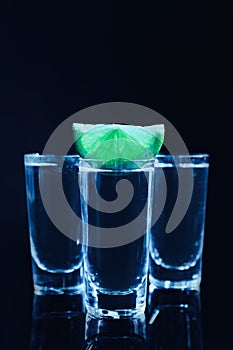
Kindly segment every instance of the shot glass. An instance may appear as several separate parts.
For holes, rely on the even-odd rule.
[[[35,294],[77,294],[82,292],[84,284],[83,281],[83,266],[82,244],[80,243],[81,231],[81,223],[76,225],[73,220],[68,220],[67,213],[64,212],[62,203],[57,200],[57,195],[60,184],[63,189],[65,197],[73,214],[80,216],[80,202],[78,178],[80,159],[78,156],[68,156],[28,154],[24,156],[28,218],[32,264],[32,269],[34,289]],[[46,201],[57,217],[65,225],[69,235],[66,235],[59,230],[56,224],[51,218],[45,207],[41,191],[42,187],[45,194],[46,192]]]
[[[202,271],[202,262],[207,191],[209,159],[208,154],[195,154],[193,155],[157,155],[155,163],[154,190],[154,200],[153,207],[157,216],[157,220],[152,228],[150,238],[150,252],[149,275],[150,283],[157,288],[165,288],[194,289],[199,290],[201,281]]]
[[[106,317],[119,318],[138,315],[144,312],[146,303],[146,295],[149,251],[148,247],[149,231],[151,222],[153,173],[153,161],[144,160],[121,163],[121,167],[108,167],[101,161],[83,160],[80,167],[80,183],[83,230],[85,283],[86,287],[86,307],[89,314],[98,317]]]

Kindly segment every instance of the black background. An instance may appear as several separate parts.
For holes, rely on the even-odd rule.
[[[66,118],[81,109],[99,103],[115,101],[133,102],[152,108],[167,118],[179,132],[191,152],[208,152],[210,156],[210,171],[203,272],[202,297],[203,334],[205,349],[218,349],[224,336],[224,324],[222,307],[223,261],[223,231],[219,220],[222,174],[221,169],[222,139],[229,112],[230,90],[228,86],[230,79],[225,67],[230,57],[224,52],[227,40],[221,29],[228,26],[227,18],[218,6],[203,0],[192,2],[167,0],[142,2],[94,1],[56,2],[8,1],[2,7],[0,14],[0,69],[1,187],[1,305],[1,349],[27,349],[30,332],[30,321],[32,290],[24,186],[23,153],[42,151],[46,141],[54,129]]]

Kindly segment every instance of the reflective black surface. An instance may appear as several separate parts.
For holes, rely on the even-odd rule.
[[[83,307],[81,297],[79,296],[66,297],[62,296],[34,296],[33,306],[30,341],[30,350],[43,349],[84,349],[84,322],[85,316],[83,312]]]
[[[200,295],[194,291],[183,292],[175,291],[160,291],[156,290],[149,294],[148,307],[146,314],[136,318],[118,319],[97,319],[85,314],[83,300],[81,296],[34,296],[32,308],[31,330],[29,340],[29,350],[68,349],[102,350],[109,349],[137,350],[144,349],[153,350],[157,349],[202,350],[203,348]]]
[[[222,296],[223,286],[217,282],[219,260],[214,257],[211,249],[205,249],[203,263],[203,277],[200,294],[194,293],[172,293],[168,291],[162,292],[155,291],[149,296],[148,305],[144,325],[141,319],[138,326],[131,320],[126,321],[113,320],[102,321],[94,320],[87,322],[86,316],[83,312],[83,305],[78,297],[34,297],[32,285],[30,251],[29,247],[27,223],[26,218],[25,221],[2,221],[2,246],[0,258],[1,274],[0,350],[17,350],[36,349],[40,350],[51,349],[115,349],[119,349],[178,350],[189,349],[212,350],[221,348],[226,325],[226,319],[223,315],[224,309],[224,300]],[[210,242],[214,239],[209,235]],[[208,241],[205,248],[209,248]]]
[[[158,349],[201,350],[203,349],[203,343],[201,319],[201,302],[199,293],[195,291],[182,291],[160,290],[154,290],[149,296],[148,334],[148,349],[154,350]]]
[[[146,349],[147,347],[146,322],[145,315],[136,318],[118,319],[95,319],[87,315],[86,314],[85,333],[85,350],[94,350],[121,349],[128,350],[133,349],[137,350]]]

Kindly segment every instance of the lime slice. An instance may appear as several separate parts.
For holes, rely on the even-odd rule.
[[[149,159],[155,156],[159,151],[163,143],[164,137],[164,124],[145,126],[140,126],[116,124],[87,124],[73,123],[72,129],[73,128],[75,144],[78,153],[84,158],[101,160],[110,165],[119,167],[119,165],[126,161],[131,161],[143,159]]]

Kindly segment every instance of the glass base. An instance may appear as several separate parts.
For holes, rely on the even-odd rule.
[[[146,302],[146,283],[144,283],[137,288],[138,289],[133,290],[128,293],[123,294],[119,292],[104,293],[100,291],[93,285],[86,285],[86,298],[85,303],[88,314],[95,317],[102,318],[112,318],[117,319],[129,317],[137,317],[145,312]]]
[[[199,258],[193,266],[191,265],[187,268],[179,268],[165,267],[156,263],[150,256],[149,275],[149,281],[151,285],[158,289],[177,289],[186,290],[184,289],[191,290],[195,290],[199,291],[200,287],[201,279],[201,258]]]
[[[42,286],[34,285],[34,294],[39,295],[73,295],[82,294],[84,291],[84,286],[82,285],[77,286],[73,287],[63,288],[58,288]]]
[[[159,289],[174,289],[187,290],[185,289],[191,290],[195,290],[199,291],[200,289],[200,282],[201,282],[200,278],[194,278],[191,280],[173,281],[175,280],[161,280],[157,279],[150,275],[149,277],[150,287],[150,288]]]
[[[34,293],[37,295],[73,295],[80,294],[84,292],[84,282],[82,268],[73,271],[68,273],[53,273],[39,269],[34,262],[33,267],[33,275]]]

